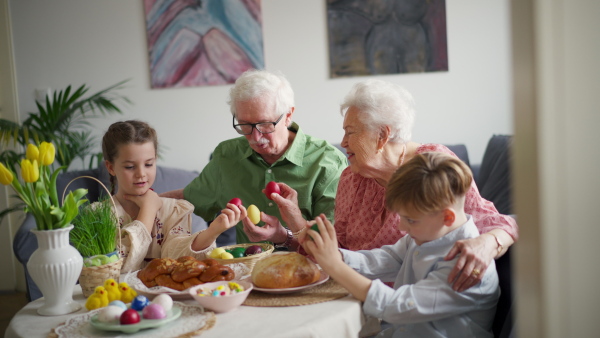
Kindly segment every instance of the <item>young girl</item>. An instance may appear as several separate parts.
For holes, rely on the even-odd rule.
[[[124,273],[142,268],[143,262],[156,258],[190,256],[203,260],[215,246],[215,241],[219,234],[235,225],[248,214],[245,208],[229,204],[206,230],[191,235],[192,213],[194,209],[192,204],[184,200],[159,197],[152,189],[156,174],[157,138],[155,130],[146,123],[134,120],[122,122],[117,122],[111,125],[102,140],[102,149],[106,167],[110,175],[111,188],[121,228],[121,253],[125,259],[121,271]],[[116,180],[117,192],[113,193]]]

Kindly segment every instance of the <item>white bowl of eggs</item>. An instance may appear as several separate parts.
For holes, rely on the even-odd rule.
[[[221,281],[197,285],[189,289],[189,293],[203,308],[220,313],[227,312],[237,308],[244,302],[253,288],[252,284],[246,281]]]

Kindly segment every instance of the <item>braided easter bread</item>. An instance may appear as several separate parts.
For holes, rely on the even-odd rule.
[[[168,287],[178,291],[182,291],[190,287],[208,282],[221,281],[228,281],[234,279],[235,275],[234,271],[229,267],[221,265],[214,259],[206,259],[201,261],[189,256],[183,256],[176,260],[169,258],[161,258],[154,259],[143,269],[139,271],[137,276],[146,287],[161,286]]]

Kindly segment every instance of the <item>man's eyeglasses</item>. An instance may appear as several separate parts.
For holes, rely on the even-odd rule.
[[[252,133],[255,127],[260,133],[264,134],[273,133],[277,124],[282,118],[286,114],[282,114],[275,122],[265,122],[249,124],[235,124],[235,116],[233,119],[233,127],[239,134],[244,135],[248,135]]]

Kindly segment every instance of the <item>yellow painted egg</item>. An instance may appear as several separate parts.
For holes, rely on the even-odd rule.
[[[260,210],[254,205],[250,205],[247,209],[248,217],[251,221],[252,223],[257,224],[260,222]]]
[[[234,257],[231,253],[227,252],[223,252],[223,254],[222,252],[219,258],[222,259],[233,259]]]
[[[225,252],[225,249],[221,248],[214,248],[209,255],[211,258],[215,258],[216,259],[220,258],[221,254]]]

